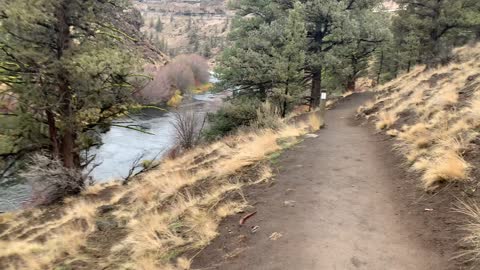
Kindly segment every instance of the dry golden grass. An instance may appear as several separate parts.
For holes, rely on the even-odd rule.
[[[224,217],[237,213],[248,206],[242,194],[242,187],[267,181],[272,177],[271,167],[261,161],[266,159],[273,153],[291,145],[302,135],[321,127],[319,118],[310,117],[306,123],[286,124],[276,131],[266,130],[243,132],[206,146],[192,150],[175,159],[165,160],[158,168],[151,171],[127,186],[121,186],[116,183],[91,187],[84,192],[85,197],[93,200],[71,198],[65,201],[65,206],[57,209],[55,218],[47,218],[49,209],[34,211],[27,217],[21,213],[0,215],[0,223],[11,226],[1,235],[9,235],[0,244],[7,249],[0,249],[0,267],[8,262],[11,269],[53,269],[79,258],[88,264],[91,259],[94,267],[98,258],[91,258],[89,253],[84,253],[92,243],[105,240],[98,238],[90,243],[86,240],[97,231],[96,222],[100,215],[97,209],[104,205],[116,205],[115,210],[108,214],[110,219],[114,218],[118,224],[123,224],[126,236],[111,243],[110,249],[102,250],[103,255],[101,266],[116,269],[189,269],[192,257],[178,256],[188,251],[197,250],[205,246],[217,235],[218,224]],[[102,197],[103,189],[112,188],[113,196]],[[46,239],[43,243],[36,239]]]
[[[367,101],[364,105],[360,106],[357,110],[357,114],[361,114],[365,112],[366,111],[372,110],[376,104],[374,100],[371,100]]]
[[[308,120],[309,122],[309,126],[315,130],[315,131],[320,129],[320,128],[324,126],[324,119],[321,119],[321,118],[318,113],[311,113]]]
[[[354,94],[354,92],[352,91],[348,91],[342,94],[343,99],[344,98],[348,97]]]
[[[477,157],[471,157],[478,146],[478,142],[480,123],[480,72],[478,63],[480,59],[480,42],[475,45],[458,48],[454,51],[457,61],[445,66],[435,69],[425,70],[424,66],[417,67],[411,72],[375,89],[377,94],[373,104],[368,104],[368,107],[377,108],[375,123],[378,129],[387,129],[396,121],[401,121],[407,123],[398,131],[392,129],[385,132],[396,139],[395,147],[405,158],[405,163],[411,171],[418,173],[421,186],[428,191],[432,191],[445,184],[458,182],[463,183],[471,181],[474,189],[478,189],[478,183],[470,180],[478,180],[478,176],[471,173],[474,166],[479,166]],[[480,266],[480,208],[476,202],[470,203],[461,203],[458,211],[467,216],[468,222],[463,228],[468,235],[462,240],[468,248],[461,252],[458,256],[475,263],[476,267]],[[397,120],[398,115],[405,118]],[[361,107],[359,112],[365,109]]]
[[[480,87],[475,87],[475,83],[480,81],[477,63],[480,57],[480,43],[474,46],[456,49],[457,57],[460,61],[435,69],[425,70],[424,66],[416,67],[412,72],[402,75],[397,79],[376,88],[377,96],[373,103],[365,105],[359,109],[360,113],[367,108],[377,108],[375,124],[377,129],[386,131],[389,136],[396,137],[397,142],[395,147],[406,159],[408,165],[415,171],[422,172],[421,181],[426,190],[434,189],[444,182],[468,181],[471,165],[463,158],[463,153],[472,147],[471,143],[478,135],[477,129],[480,125]],[[408,122],[399,131],[389,129],[399,120],[399,116],[408,116]],[[461,93],[466,94],[461,101]]]
[[[17,237],[23,234],[18,235],[2,243],[2,247],[9,247],[0,250],[0,259],[15,255],[21,257],[22,261],[13,263],[13,269],[47,269],[55,262],[66,254],[73,255],[77,253],[79,248],[85,244],[86,236],[95,230],[95,224],[94,217],[98,204],[82,200],[80,200],[63,209],[63,214],[57,219],[41,224],[32,225],[26,230],[32,232],[26,237]],[[35,241],[36,238],[41,236],[46,237],[46,241],[40,243]]]
[[[461,229],[466,233],[462,240],[462,242],[466,248],[461,251],[457,254],[456,258],[460,258],[469,263],[472,263],[476,266],[480,265],[480,208],[478,202],[474,201],[467,202],[463,201],[459,201],[457,204],[456,209],[457,212],[464,215],[467,219],[466,224],[462,225]]]
[[[378,120],[376,124],[376,128],[379,130],[383,130],[391,127],[399,118],[396,114],[390,111],[382,111],[377,115]]]
[[[423,185],[426,190],[433,190],[437,188],[442,182],[459,181],[465,181],[469,180],[469,172],[470,166],[459,154],[452,150],[445,149],[438,153],[438,157],[430,162],[432,164],[425,164],[425,171],[422,177],[422,181]]]

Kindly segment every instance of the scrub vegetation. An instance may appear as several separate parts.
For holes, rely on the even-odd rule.
[[[217,227],[223,217],[248,209],[248,203],[242,195],[242,187],[270,180],[272,171],[267,160],[269,156],[287,146],[282,142],[299,140],[302,135],[315,129],[311,126],[320,121],[313,116],[307,121],[294,124],[280,124],[277,130],[267,129],[243,131],[210,144],[195,148],[173,159],[166,159],[157,168],[139,176],[127,186],[115,182],[88,187],[80,197],[66,198],[63,204],[0,215],[0,244],[9,248],[0,250],[0,269],[90,269],[94,268],[111,269],[188,269],[191,260],[199,250],[210,242],[217,234]]]

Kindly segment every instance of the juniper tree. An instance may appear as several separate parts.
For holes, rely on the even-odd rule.
[[[304,91],[304,78],[305,56],[306,34],[303,5],[297,2],[293,9],[289,10],[288,18],[286,22],[283,34],[280,41],[283,45],[278,48],[273,48],[272,53],[273,63],[271,75],[276,84],[276,96],[280,102],[280,112],[282,117],[286,116],[290,102],[300,99]]]
[[[142,55],[137,48],[142,47],[142,53],[152,52],[152,48],[143,42],[139,30],[143,23],[140,13],[133,9],[128,0],[40,0],[36,1],[22,0],[1,0],[0,23],[0,83],[8,86],[2,94],[13,95],[17,101],[16,112],[19,124],[14,131],[8,131],[15,144],[14,154],[27,150],[46,149],[67,168],[80,168],[82,164],[80,156],[81,150],[94,143],[94,132],[97,127],[106,125],[115,117],[126,112],[132,103],[132,93],[138,89],[132,76],[138,69]],[[156,54],[152,53],[150,57],[155,58]]]
[[[284,25],[285,19],[288,15],[284,9],[283,11],[275,1],[264,0],[260,1],[248,0],[242,0],[234,3],[231,7],[235,9],[236,15],[232,22],[231,30],[228,36],[228,41],[231,45],[224,50],[220,57],[216,72],[224,88],[236,89],[234,93],[256,97],[265,100],[274,87],[274,82],[278,78],[272,78],[273,60],[272,49],[282,47],[281,39],[284,32]],[[279,20],[283,18],[283,23]]]
[[[155,31],[159,33],[162,32],[163,28],[163,24],[160,18],[158,18],[155,24]]]
[[[416,36],[419,38],[419,46],[417,49],[421,57],[421,61],[430,67],[438,64],[447,61],[452,47],[461,45],[469,39],[475,38],[476,32],[480,24],[480,2],[476,0],[425,0],[421,1],[415,0],[399,0],[401,8],[396,19],[398,27],[401,27],[407,35]]]
[[[356,82],[358,78],[366,76],[370,65],[373,54],[376,50],[380,48],[390,35],[390,30],[384,25],[388,25],[388,18],[381,12],[368,9],[359,9],[348,12],[349,19],[344,22],[349,24],[343,26],[345,33],[345,42],[331,49],[326,57],[325,66],[328,68],[326,73],[328,77],[335,77],[335,81],[339,83],[342,89],[340,90],[354,91],[356,88]]]
[[[305,3],[306,16],[308,35],[307,34],[308,41],[307,56],[308,62],[307,71],[311,79],[311,94],[312,106],[318,106],[320,102],[320,96],[322,89],[322,80],[324,76],[324,70],[328,65],[328,57],[332,49],[338,49],[339,46],[348,45],[353,42],[356,42],[356,37],[350,28],[358,18],[356,15],[361,14],[361,11],[372,10],[379,7],[382,1],[374,0],[307,0]]]

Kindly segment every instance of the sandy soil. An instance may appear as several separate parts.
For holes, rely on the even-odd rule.
[[[416,187],[401,166],[401,160],[391,151],[391,143],[387,137],[375,134],[374,130],[354,119],[355,109],[369,98],[372,94],[357,94],[346,99],[327,115],[327,127],[319,132],[317,138],[306,138],[304,142],[285,152],[277,163],[278,171],[273,182],[246,190],[244,194],[252,205],[246,212],[229,218],[222,223],[220,236],[209,246],[200,252],[193,263],[193,269],[225,269],[232,270],[257,269],[261,270],[352,269],[385,270],[460,269],[449,259],[454,251],[456,234],[454,221],[450,213],[448,196],[441,195],[421,198]],[[238,219],[253,211],[258,212],[241,227]],[[435,207],[432,212],[429,207]]]

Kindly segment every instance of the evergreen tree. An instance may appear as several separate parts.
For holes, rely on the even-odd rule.
[[[47,149],[68,168],[79,168],[83,165],[79,153],[93,143],[92,132],[95,128],[109,123],[112,118],[126,112],[129,107],[135,85],[132,75],[137,69],[140,57],[135,48],[140,44],[144,44],[139,30],[142,24],[141,15],[133,9],[129,1],[40,0],[36,1],[22,0],[2,0],[0,15],[0,82],[8,86],[7,91],[17,98],[16,112],[20,124],[14,134],[17,154],[25,149],[32,150]]]
[[[326,57],[327,77],[333,77],[338,84],[338,86],[334,84],[329,88],[341,88],[341,90],[354,91],[356,88],[356,82],[359,77],[366,76],[373,53],[387,40],[390,35],[389,29],[384,25],[388,25],[388,18],[382,13],[377,11],[373,11],[369,9],[352,10],[348,15],[354,18],[348,20],[350,24],[347,29],[349,30],[347,42],[333,48]]]
[[[279,49],[274,48],[272,52],[273,61],[272,74],[273,81],[277,79],[273,98],[277,99],[278,106],[279,104],[281,116],[285,117],[291,103],[300,99],[304,91],[304,78],[305,56],[306,34],[303,5],[296,1],[293,9],[289,11],[288,19],[286,23],[284,32],[281,38],[282,45]]]
[[[322,89],[322,80],[324,76],[324,70],[328,65],[328,56],[331,50],[343,45],[355,42],[355,34],[351,30],[352,25],[356,25],[357,15],[366,10],[372,10],[379,7],[382,1],[374,0],[311,0],[306,2],[306,17],[308,28],[308,50],[307,54],[308,64],[308,72],[311,79],[311,103],[314,108],[320,104],[320,96]]]
[[[200,43],[198,33],[198,29],[197,27],[193,27],[188,33],[189,48],[190,52],[195,53],[199,52],[200,48]]]
[[[212,55],[212,47],[211,43],[212,43],[211,39],[206,40],[203,44],[203,48],[202,55],[207,58],[210,58]]]
[[[443,62],[444,64],[449,58],[451,49],[455,46],[459,46],[463,44],[468,40],[476,37],[476,29],[480,24],[480,2],[476,0],[425,0],[421,1],[415,0],[399,0],[401,8],[396,19],[397,29],[402,30],[403,34],[409,36],[415,36],[419,41],[418,51],[422,62],[431,67]]]
[[[282,47],[281,40],[284,29],[284,24],[279,20],[283,18],[284,22],[287,15],[275,1],[264,0],[260,1],[254,0],[243,0],[230,3],[235,10],[235,16],[232,22],[232,28],[228,36],[228,40],[231,45],[226,47],[219,59],[219,63],[216,70],[223,88],[231,89],[235,89],[234,94],[238,94],[247,95],[265,100],[267,96],[273,89],[275,79],[270,75],[273,64],[272,59],[272,49]]]
[[[155,25],[155,29],[157,33],[158,33],[162,32],[163,28],[163,26],[162,22],[160,18],[158,18]]]

